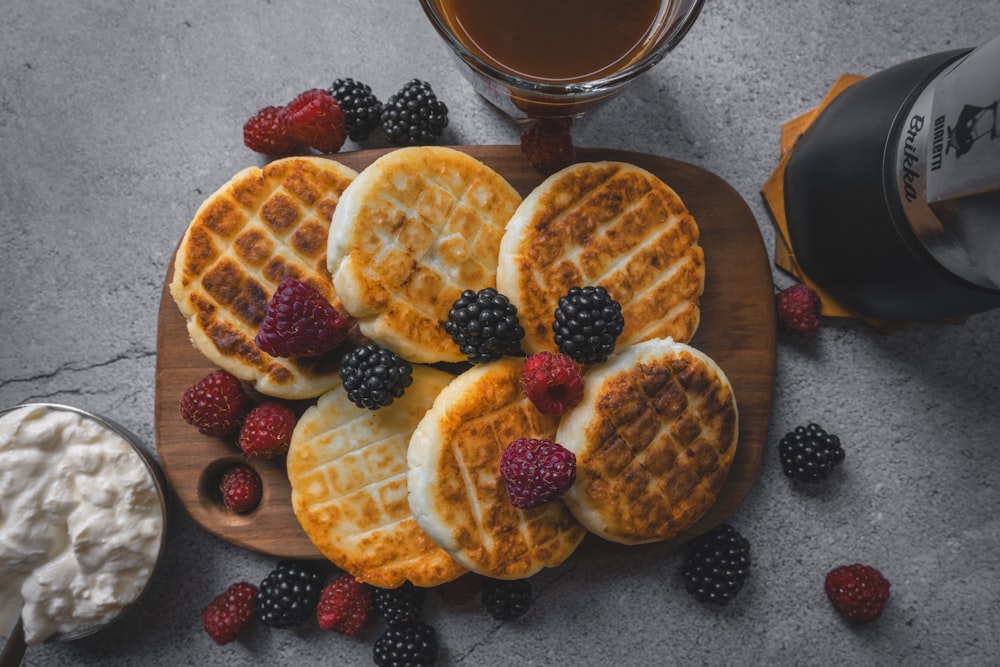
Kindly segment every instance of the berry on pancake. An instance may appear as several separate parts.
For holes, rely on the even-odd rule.
[[[584,388],[583,376],[579,365],[568,355],[543,351],[531,355],[526,359],[522,373],[521,383],[530,401],[543,413],[557,416],[564,414],[582,399]]]
[[[266,353],[278,357],[307,357],[321,355],[343,342],[351,325],[350,321],[327,301],[319,291],[304,281],[289,277],[282,280],[268,304],[262,324],[255,338],[256,345]]]

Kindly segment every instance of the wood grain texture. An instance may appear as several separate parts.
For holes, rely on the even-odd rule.
[[[739,194],[720,177],[693,165],[646,154],[600,149],[578,149],[578,161],[615,160],[632,163],[657,175],[681,196],[699,225],[706,264],[706,280],[700,327],[690,344],[704,351],[722,367],[733,385],[739,407],[740,421],[739,445],[730,473],[717,502],[697,524],[671,541],[652,546],[663,549],[681,544],[726,519],[740,506],[754,484],[767,437],[773,388],[776,334],[773,291],[769,261],[755,218]],[[203,436],[181,419],[177,404],[185,389],[216,368],[190,344],[184,320],[167,290],[172,274],[172,262],[164,281],[158,320],[155,413],[156,449],[169,484],[192,518],[211,533],[234,544],[277,557],[321,558],[293,515],[283,459],[249,462],[264,479],[264,494],[259,508],[246,516],[227,513],[215,488],[220,471],[229,463],[245,460],[233,441]],[[544,177],[526,162],[517,146],[457,147],[502,173],[519,192],[526,196]],[[638,547],[618,546],[590,536],[577,552],[582,556],[620,555]],[[333,155],[334,159],[359,171],[390,149],[376,149]]]

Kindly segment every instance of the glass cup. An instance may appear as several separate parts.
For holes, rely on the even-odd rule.
[[[513,69],[500,66],[473,47],[460,19],[449,10],[450,0],[419,0],[423,10],[459,62],[462,74],[481,96],[518,121],[551,117],[573,117],[591,111],[621,92],[626,86],[663,59],[666,54],[680,43],[700,13],[704,0],[663,0],[656,17],[632,50],[615,65],[601,69],[592,76],[563,81],[519,74]],[[579,11],[578,5],[570,0],[564,0],[565,11]],[[620,9],[613,9],[613,16],[622,16]]]

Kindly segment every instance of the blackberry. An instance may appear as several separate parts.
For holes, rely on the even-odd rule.
[[[387,622],[391,626],[415,622],[421,615],[425,598],[425,590],[417,587],[408,581],[396,588],[375,588],[373,595],[373,603],[376,610]]]
[[[489,613],[498,620],[514,620],[527,612],[532,602],[532,589],[529,581],[523,579],[517,580],[504,580],[488,579],[483,582],[482,589],[482,597],[483,603]]]
[[[799,426],[784,436],[779,442],[779,453],[784,474],[793,479],[807,483],[818,483],[827,478],[834,468],[844,461],[845,455],[838,436],[828,433],[817,424],[811,423],[806,426]]]
[[[445,330],[471,363],[484,363],[498,359],[506,355],[523,356],[520,343],[526,333],[518,320],[516,307],[503,295],[493,288],[485,288],[479,291],[465,290],[453,304],[449,312]]]
[[[413,78],[398,92],[390,97],[384,105],[381,112],[381,126],[388,140],[393,144],[401,146],[410,146],[436,143],[448,124],[448,110],[446,105],[436,97],[429,83]]]
[[[338,102],[345,115],[345,119],[349,137],[356,142],[363,142],[380,123],[383,104],[373,93],[368,85],[350,78],[337,78],[327,90]]]
[[[687,591],[699,601],[725,605],[741,588],[748,575],[751,563],[749,542],[732,525],[722,524],[693,541],[683,566],[682,574]]]
[[[436,632],[433,627],[422,622],[411,622],[390,627],[384,634],[375,641],[373,652],[374,663],[380,667],[421,667],[433,665],[438,657],[438,646]]]
[[[291,628],[300,625],[312,616],[315,612],[324,583],[320,572],[308,564],[284,559],[265,578],[259,586],[258,603],[258,617],[263,624],[276,628]]]
[[[560,351],[583,365],[604,362],[614,350],[617,339],[624,329],[624,320],[619,303],[612,299],[604,287],[587,286],[570,288],[566,295],[560,297],[555,313],[555,320],[553,324],[554,339]]]
[[[412,384],[412,366],[398,355],[390,350],[371,343],[352,350],[345,354],[341,361],[340,377],[350,400],[359,407],[375,410],[389,405],[397,398],[402,396],[406,388]]]

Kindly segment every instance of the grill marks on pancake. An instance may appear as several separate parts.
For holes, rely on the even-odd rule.
[[[622,162],[582,164],[550,183],[538,198],[518,242],[515,259],[517,295],[510,295],[516,300],[532,349],[552,349],[551,320],[558,298],[574,285],[603,285],[622,306],[626,325],[619,346],[665,336],[685,343],[693,336],[699,321],[699,300],[704,284],[704,262],[697,225],[675,193],[652,175]]]
[[[604,498],[620,507],[631,509],[622,515],[622,528],[625,533],[657,534],[664,539],[689,526],[713,502],[726,477],[735,450],[736,413],[730,388],[705,364],[686,353],[662,363],[640,364],[630,372],[617,374],[602,385],[603,395],[596,406],[601,430],[595,433],[581,462],[589,474],[588,493],[592,498]]]
[[[306,411],[296,428],[287,462],[294,512],[312,541],[332,562],[362,580],[384,587],[397,586],[408,578],[423,586],[440,584],[459,575],[463,570],[421,530],[411,512],[408,497],[406,454],[413,428],[451,376],[429,368],[417,368],[410,391],[391,406],[376,412],[357,408],[350,402],[339,383],[319,399],[316,405]]]
[[[459,182],[465,189],[454,190],[451,183],[428,174],[421,177],[422,183],[415,201],[407,202],[386,195],[386,202],[401,213],[394,227],[378,230],[383,232],[381,247],[373,263],[376,270],[373,279],[381,281],[391,303],[399,303],[415,317],[441,327],[452,304],[465,287],[491,283],[495,270],[495,249],[499,240],[483,244],[482,234],[492,232],[465,198],[472,190],[486,186],[479,177],[473,183]],[[388,313],[394,320],[400,316],[389,309]]]
[[[326,267],[326,248],[330,219],[341,194],[351,180],[339,172],[321,170],[306,161],[275,161],[261,170],[245,169],[206,202],[187,232],[181,251],[185,255],[175,280],[180,295],[179,306],[222,355],[269,378],[272,385],[281,386],[295,381],[296,377],[326,376],[335,371],[335,360],[323,359],[294,360],[273,358],[257,349],[253,339],[264,317],[268,301],[280,281],[288,276],[306,280],[328,299],[336,303],[331,276]],[[236,375],[249,379],[246,369]]]
[[[449,546],[467,566],[487,575],[501,578],[522,577],[541,567],[558,564],[572,552],[585,532],[561,501],[528,510],[520,510],[510,503],[498,469],[501,453],[508,443],[519,437],[554,438],[557,419],[538,412],[519,390],[520,361],[504,360],[466,372],[476,374],[475,379],[433,417],[442,430],[436,434],[439,451],[435,454],[434,483],[431,492],[436,524],[447,525]]]
[[[515,189],[496,172],[463,152],[443,147],[408,147],[383,155],[365,169],[349,191],[344,207],[335,215],[337,228],[327,257],[341,295],[365,335],[413,362],[463,361],[464,357],[443,328],[449,309],[463,290],[495,286],[499,247],[506,223],[522,199]]]

